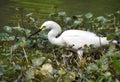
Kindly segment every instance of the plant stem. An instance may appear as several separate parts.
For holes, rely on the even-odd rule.
[[[24,55],[25,55],[26,62],[28,63],[29,62],[28,59],[26,52],[24,47],[22,47]]]

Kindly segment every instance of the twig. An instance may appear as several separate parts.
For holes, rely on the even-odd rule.
[[[24,47],[22,47],[24,55],[25,55],[25,58],[28,64],[28,58],[25,50]]]

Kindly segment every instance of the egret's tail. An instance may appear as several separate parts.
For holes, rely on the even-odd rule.
[[[105,45],[109,44],[109,42],[106,37],[101,37],[100,36],[99,41],[101,45]]]
[[[104,45],[112,43],[113,44],[120,44],[120,42],[116,40],[111,41],[107,40],[107,37],[103,37],[99,40],[101,40],[101,44]]]
[[[118,44],[118,41],[114,40],[111,42],[109,43]]]

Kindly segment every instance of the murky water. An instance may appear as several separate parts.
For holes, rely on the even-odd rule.
[[[15,9],[17,7],[22,7],[24,8],[26,12],[35,12],[36,10],[40,12],[40,15],[41,19],[46,19],[48,18],[48,14],[54,11],[53,7],[56,6],[58,7],[58,11],[64,11],[70,16],[78,14],[84,14],[88,12],[92,12],[95,16],[103,15],[114,12],[118,10],[120,10],[120,0],[0,0],[0,25],[1,27],[8,24],[9,21],[14,18],[16,12]]]

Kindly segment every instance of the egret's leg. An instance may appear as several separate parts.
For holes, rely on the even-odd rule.
[[[83,55],[84,50],[83,49],[79,49],[79,50],[71,48],[67,48],[67,50],[74,52],[78,54],[78,58],[81,59]]]
[[[82,60],[83,52],[85,52],[81,49],[77,51],[78,57],[80,60],[81,61]]]

